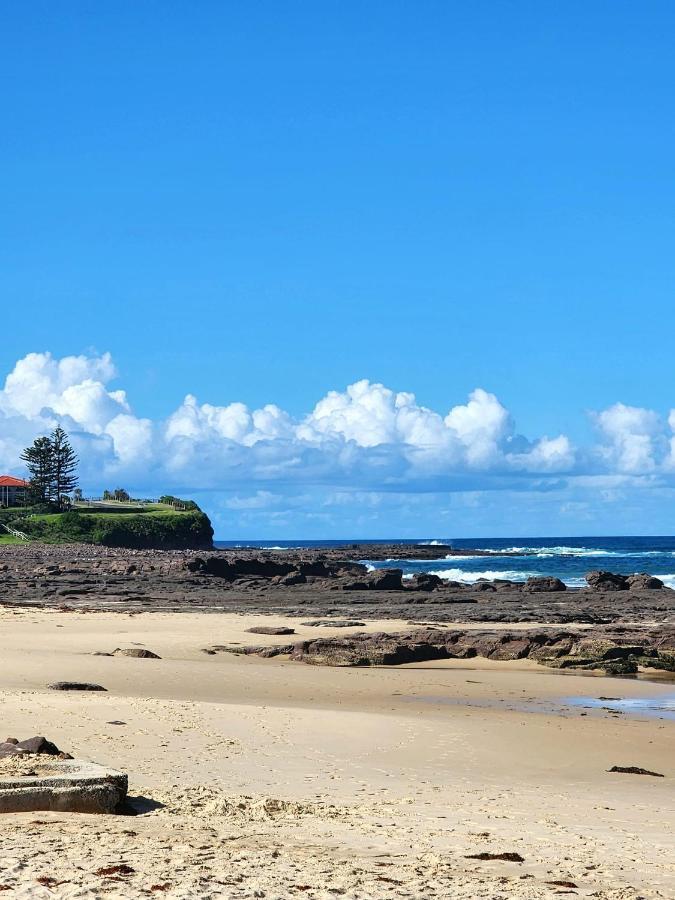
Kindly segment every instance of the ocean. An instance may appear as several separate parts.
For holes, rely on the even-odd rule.
[[[585,586],[585,573],[593,569],[603,569],[622,574],[647,572],[661,578],[668,587],[675,588],[675,536],[603,537],[464,539],[424,539],[414,540],[384,539],[376,541],[345,540],[337,541],[215,541],[216,546],[226,548],[249,547],[283,549],[302,547],[329,548],[355,543],[364,545],[380,543],[421,544],[448,544],[457,549],[477,549],[491,552],[493,556],[467,556],[423,561],[406,559],[404,550],[399,557],[381,561],[371,561],[366,557],[362,561],[376,568],[399,567],[408,575],[429,571],[444,578],[469,583],[479,580],[502,578],[521,582],[532,576],[556,576],[570,587]]]

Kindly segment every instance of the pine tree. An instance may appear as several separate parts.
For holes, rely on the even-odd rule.
[[[72,491],[77,487],[78,481],[77,472],[78,458],[69,441],[66,433],[59,425],[52,433],[50,442],[52,458],[52,478],[50,496],[58,503],[61,496]]]
[[[30,485],[29,492],[34,502],[43,503],[49,501],[51,494],[51,488],[54,476],[53,467],[53,449],[51,440],[44,436],[36,439],[32,445],[23,451],[20,458],[25,462],[30,478]]]

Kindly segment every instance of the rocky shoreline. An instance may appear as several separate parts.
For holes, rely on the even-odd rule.
[[[556,579],[536,578],[523,583],[501,580],[462,584],[426,574],[404,579],[400,569],[367,570],[365,566],[336,551],[298,550],[276,554],[270,551],[166,551],[113,549],[87,545],[43,545],[34,543],[0,548],[0,603],[6,605],[145,612],[198,610],[302,616],[452,622],[583,624],[675,624],[675,593],[647,575],[625,577],[607,573],[591,573],[588,588],[568,589]]]
[[[82,545],[29,545],[4,547],[0,553],[0,605],[133,613],[199,611],[295,616],[356,627],[368,620],[397,619],[415,624],[432,623],[430,629],[405,633],[323,638],[272,648],[253,645],[238,652],[269,654],[287,653],[293,660],[330,665],[398,664],[406,661],[483,656],[493,659],[531,658],[549,665],[573,668],[601,668],[615,673],[635,671],[638,666],[671,670],[675,669],[675,593],[649,574],[623,576],[605,572],[588,573],[588,588],[571,590],[554,578],[531,578],[522,583],[501,580],[462,584],[425,574],[403,579],[401,569],[370,570],[354,558],[363,553],[360,544],[347,551],[302,549],[282,552],[229,550],[212,552],[125,550]],[[485,624],[485,631],[444,630],[444,624]],[[490,631],[490,625],[522,626],[514,632]],[[523,632],[522,624],[536,624],[548,630]],[[594,626],[580,635],[579,626]],[[216,646],[214,652],[231,648]],[[564,625],[572,630],[552,629]]]

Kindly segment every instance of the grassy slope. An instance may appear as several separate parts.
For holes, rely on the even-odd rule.
[[[158,505],[143,512],[80,512],[33,514],[15,525],[27,533],[30,539],[53,543],[81,542],[116,547],[169,549],[205,549],[212,545],[213,531],[208,517],[200,510],[178,511]]]

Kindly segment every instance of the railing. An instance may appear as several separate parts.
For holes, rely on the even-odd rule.
[[[5,530],[8,533],[14,537],[24,540],[29,540],[28,536],[24,532],[14,529],[3,523],[2,522],[2,526]]]

